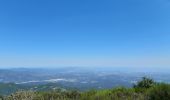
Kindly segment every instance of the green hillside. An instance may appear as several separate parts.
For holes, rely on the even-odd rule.
[[[25,91],[19,91],[14,93],[10,95],[0,97],[4,100],[170,100],[170,84],[160,83],[155,82],[151,79],[147,78],[143,78],[143,79],[135,84],[133,88],[129,88],[119,87],[111,89],[99,90],[91,90],[83,92],[77,91],[66,90],[64,91],[60,89],[49,91],[33,91],[29,90]]]

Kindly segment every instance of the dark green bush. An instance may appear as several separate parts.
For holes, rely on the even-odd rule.
[[[134,88],[146,88],[146,89],[151,87],[157,83],[153,81],[154,80],[146,77],[143,77],[141,81],[137,82],[138,83],[134,85]]]
[[[0,96],[0,100],[3,100],[4,98],[1,94]]]
[[[161,83],[163,84],[158,84],[147,90],[149,91],[146,92],[147,98],[149,100],[170,100],[170,85],[169,84],[165,84]]]

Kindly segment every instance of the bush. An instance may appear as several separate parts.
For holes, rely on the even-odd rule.
[[[143,77],[141,81],[137,82],[138,83],[134,85],[134,88],[145,88],[146,89],[151,87],[156,84],[152,79],[145,77]]]
[[[149,89],[148,90],[146,93],[147,99],[150,100],[170,100],[170,85],[169,84],[165,84],[161,83],[163,84],[158,84]]]
[[[0,100],[4,100],[4,98],[1,94],[0,96]]]
[[[36,96],[33,91],[20,91],[18,92],[17,92],[6,97],[5,100],[33,100]]]
[[[133,88],[129,88],[120,87],[116,88],[103,90],[92,90],[87,92],[83,92],[81,96],[80,100],[143,100],[144,96],[143,94],[138,93],[137,94]]]

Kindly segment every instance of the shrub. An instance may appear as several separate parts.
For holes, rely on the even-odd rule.
[[[138,83],[134,85],[134,88],[145,88],[146,89],[151,87],[156,84],[153,80],[154,79],[146,78],[148,77],[143,77],[141,81],[137,82]]]
[[[4,98],[1,94],[0,96],[0,100],[4,100]]]
[[[21,91],[17,92],[6,97],[5,100],[32,100],[35,98],[33,97],[37,97],[36,96],[33,91]]]
[[[170,85],[169,84],[165,84],[161,83],[162,84],[158,84],[147,90],[149,91],[146,92],[146,96],[148,100],[170,100]]]

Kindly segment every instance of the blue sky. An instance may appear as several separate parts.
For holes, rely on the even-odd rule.
[[[113,67],[122,66],[147,67],[149,66],[154,67],[156,66],[161,67],[170,67],[170,0],[1,0],[0,3],[0,67],[33,67],[50,66],[54,67],[61,66],[109,66]]]

